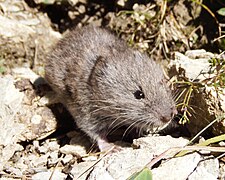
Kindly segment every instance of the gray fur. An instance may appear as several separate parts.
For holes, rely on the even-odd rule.
[[[161,127],[171,120],[175,112],[175,104],[170,91],[165,82],[163,72],[160,66],[153,61],[145,54],[128,47],[126,43],[115,36],[107,30],[96,27],[90,25],[80,29],[76,28],[69,33],[59,42],[50,55],[47,60],[46,69],[46,79],[64,104],[70,112],[78,126],[94,140],[104,139],[111,129],[126,124],[128,128],[138,127],[140,130],[147,127]],[[137,90],[142,90],[145,96],[143,99],[136,99],[134,94]]]

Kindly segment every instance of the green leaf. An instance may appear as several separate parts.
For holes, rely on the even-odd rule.
[[[152,175],[151,171],[147,168],[142,169],[140,172],[138,172],[134,173],[133,175],[128,178],[128,180],[152,180]]]
[[[222,16],[225,16],[225,8],[222,8],[218,10],[217,13]]]

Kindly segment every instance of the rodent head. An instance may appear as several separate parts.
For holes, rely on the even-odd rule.
[[[171,92],[165,81],[165,78],[162,70],[160,66],[148,58],[148,56],[137,51],[131,50],[133,51],[128,50],[120,55],[112,53],[107,57],[103,57],[99,56],[91,75],[89,81],[92,93],[91,97],[91,101],[93,109],[93,114],[100,118],[100,121],[107,121],[111,128],[123,125],[126,125],[130,127],[137,127],[141,129],[156,127],[162,127],[170,121],[176,113],[175,103],[172,97]]]

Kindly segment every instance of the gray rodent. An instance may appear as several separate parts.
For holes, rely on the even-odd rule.
[[[108,145],[106,137],[109,132],[114,128],[124,125],[130,128],[136,127],[140,130],[155,127],[162,127],[170,121],[176,113],[175,103],[170,90],[166,83],[163,72],[160,66],[152,60],[144,53],[129,47],[125,42],[117,37],[109,31],[105,29],[89,25],[82,28],[75,28],[61,40],[60,40],[47,59],[45,70],[45,74],[46,79],[52,88],[57,94],[62,102],[72,115],[78,127],[97,142],[101,151],[105,150]]]

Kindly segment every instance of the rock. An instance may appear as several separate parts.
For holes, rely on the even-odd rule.
[[[72,170],[70,172],[74,178],[74,179],[78,179],[78,176],[80,180],[84,180],[87,179],[87,175],[89,174],[92,169],[92,168],[88,170],[89,167],[93,165],[94,165],[95,162],[95,160],[93,164],[93,162],[83,162],[73,165]],[[82,173],[85,172],[84,174]],[[82,176],[80,175],[83,174]]]
[[[22,177],[22,173],[19,169],[12,167],[9,166],[5,168],[4,171],[12,175],[19,176],[17,177]]]
[[[133,141],[133,145],[134,147],[138,147],[142,149],[145,148],[147,149],[156,155],[158,155],[163,152],[172,147],[182,147],[186,145],[189,141],[188,140],[181,137],[179,138],[174,138],[168,135],[169,136],[153,136],[149,135],[149,136],[136,139]],[[159,144],[160,141],[160,146]]]
[[[104,162],[99,162],[99,164],[96,164],[98,165],[94,167],[89,177],[90,180],[92,179],[105,180],[105,179],[110,180],[115,180],[115,179],[110,173],[109,171],[108,173],[107,166],[105,166]],[[124,178],[117,177],[118,180],[121,179],[122,179]],[[117,172],[113,172],[116,174],[117,174]]]
[[[57,151],[53,151],[55,152],[51,152],[49,155],[47,163],[48,161],[47,165],[48,163],[48,167],[55,167],[58,162],[59,162],[59,158],[58,153]]]
[[[9,160],[11,159],[9,158],[12,158],[15,153],[15,152],[24,150],[24,149],[21,145],[17,144],[9,144],[5,146],[0,148],[0,153],[1,151],[0,158],[0,164],[3,166],[0,166],[0,170],[1,172],[4,168],[5,169],[4,165],[9,166],[7,165]]]
[[[29,171],[30,165],[29,163],[26,163],[27,159],[27,156],[25,156],[21,157],[20,159],[17,159],[19,160],[14,163],[14,167],[20,170],[24,173],[27,171]]]
[[[210,52],[206,52],[206,50],[202,49],[198,49],[194,50],[189,50],[185,52],[185,56],[186,56],[191,59],[202,59],[200,58],[207,59],[214,58],[215,56],[214,54]]]
[[[150,137],[145,137],[135,140],[134,141],[134,146],[141,149],[123,148],[121,152],[109,154],[105,157],[91,169],[92,170],[87,172],[80,178],[84,180],[87,176],[91,179],[102,179],[106,178],[113,179],[126,179],[134,173],[139,171],[156,156],[168,149],[168,148],[180,146],[184,146],[188,141],[182,138],[173,138],[169,136],[148,136]],[[89,162],[88,164],[82,165],[82,163],[73,166],[71,172],[76,179],[82,171],[83,172],[89,168],[94,162]]]
[[[212,156],[210,160],[210,157],[205,157],[204,160],[200,161],[200,164],[199,162],[198,166],[194,172],[189,176],[188,180],[198,180],[196,179],[206,180],[210,179],[211,180],[217,180],[219,176],[219,161],[213,157]]]
[[[182,180],[186,180],[190,174],[194,171],[201,159],[201,157],[198,153],[194,153],[185,156],[171,159],[161,164],[159,167],[152,170],[153,178],[159,180],[164,180],[166,176],[166,178],[168,180],[172,180],[177,179]]]
[[[43,107],[39,102],[40,99],[38,95],[36,95],[36,91],[34,86],[40,86],[44,84],[45,82],[38,79],[42,79],[36,74],[28,68],[16,68],[12,70],[14,78],[18,81],[15,83],[19,84],[18,82],[21,81],[28,80],[30,83],[31,87],[27,88],[20,87],[20,90],[23,92],[24,96],[20,111],[19,111],[15,117],[15,119],[19,119],[20,123],[24,125],[25,127],[24,131],[20,133],[20,137],[18,135],[19,141],[23,141],[37,139],[41,139],[47,136],[56,130],[57,124],[57,122],[53,113],[52,112],[44,103]],[[22,82],[20,86],[24,86],[24,83]]]
[[[215,70],[215,66],[211,66],[209,62],[210,58],[223,58],[222,56],[210,53],[203,50],[193,50],[191,51],[186,51],[185,55],[178,52],[175,53],[175,60],[171,61],[169,68],[169,72],[170,76],[176,79],[180,82],[184,82],[184,83],[177,84],[178,90],[178,94],[182,92],[186,88],[185,92],[178,101],[177,104],[184,102],[184,98],[188,91],[188,89],[192,88],[192,92],[189,100],[185,103],[189,104],[183,108],[181,105],[177,108],[182,112],[188,110],[189,114],[188,113],[189,122],[186,124],[192,136],[196,135],[199,131],[206,127],[209,123],[218,118],[221,120],[212,125],[211,131],[216,135],[218,135],[225,132],[225,120],[222,120],[223,115],[225,112],[225,89],[213,85],[213,79],[215,79],[216,74]],[[185,81],[186,82],[189,82],[190,85],[185,85]]]
[[[73,155],[69,154],[65,156],[62,160],[63,164],[67,164],[68,163],[73,159]]]
[[[19,65],[23,65],[25,67],[33,67],[38,73],[43,73],[43,68],[41,68],[46,57],[46,53],[48,53],[53,44],[55,44],[58,39],[61,38],[61,34],[53,30],[51,26],[51,22],[47,15],[41,12],[35,12],[23,1],[13,1],[5,0],[0,2],[0,7],[4,7],[3,9],[4,13],[0,13],[0,52],[7,61],[7,65],[10,66],[10,69]]]
[[[87,171],[82,177],[83,180],[88,175],[88,176],[93,177],[90,179],[100,179],[104,177],[107,177],[111,179],[125,179],[129,177],[130,175],[139,170],[153,158],[153,154],[145,149],[131,150],[133,149],[129,148],[117,153],[114,153],[109,155],[104,158],[92,168],[91,167],[91,172],[89,175]],[[93,162],[89,162],[88,165],[82,166],[82,164],[75,165],[72,170],[71,172],[74,176],[75,178],[94,164]]]
[[[34,175],[32,177],[33,180],[49,180],[50,178],[55,180],[59,180],[66,179],[66,176],[68,176],[64,174],[59,171],[60,170],[55,169],[54,171],[41,172]]]
[[[84,146],[76,145],[66,145],[60,148],[60,152],[64,154],[69,154],[74,155],[83,156],[87,154],[87,152]]]
[[[22,146],[17,143],[24,141],[28,141],[36,139],[40,139],[47,136],[56,130],[57,124],[55,117],[51,110],[47,106],[42,106],[37,105],[38,97],[35,92],[35,90],[31,81],[34,82],[36,77],[37,78],[39,77],[28,69],[23,68],[21,72],[22,72],[23,78],[17,76],[17,78],[10,75],[5,76],[0,78],[0,124],[1,128],[0,139],[0,162],[2,165],[0,170],[4,169],[4,167],[8,166],[10,160],[15,154],[17,152],[24,150]],[[59,149],[59,145],[54,144],[53,148],[50,142],[51,149]],[[44,159],[42,163],[46,163],[48,159]],[[40,165],[39,159],[36,163],[38,163],[37,166]],[[18,80],[22,82],[17,85]],[[16,84],[18,88],[21,88],[19,89],[16,88]],[[16,71],[18,72],[18,68]]]
[[[210,77],[208,73],[209,73],[210,69],[209,57],[206,51],[205,50],[201,50],[195,51],[197,50],[193,51],[189,51],[185,54],[188,54],[188,56],[178,52],[175,52],[175,59],[172,61],[171,62],[170,66],[171,66],[177,70],[175,70],[178,74],[182,71],[186,78],[190,79],[188,80],[197,81],[195,80],[201,81],[205,79],[206,78],[205,74],[206,75]],[[203,56],[206,55],[206,57]]]
[[[0,161],[1,167],[0,165],[1,170],[2,170],[9,159],[13,156],[16,151],[20,151],[24,149],[23,148],[20,144],[16,144],[19,140],[19,138],[20,134],[24,131],[26,127],[16,119],[17,114],[22,110],[22,102],[24,95],[21,91],[20,93],[19,90],[15,88],[14,84],[14,80],[12,76],[8,75],[9,76],[1,77],[0,80],[0,85],[1,83],[0,90],[0,125],[1,129],[0,138]]]
[[[12,73],[15,79],[29,79],[32,84],[36,83],[35,82],[40,76],[38,75],[33,71],[29,68],[21,67],[17,67],[12,69]]]
[[[48,147],[50,151],[58,151],[60,149],[60,145],[56,142],[58,141],[51,141],[48,143]]]
[[[14,78],[9,75],[4,77],[0,78],[0,85],[1,83],[0,90],[0,125],[1,129],[0,138],[0,145],[4,145],[5,146],[9,144],[13,144],[17,142],[18,140],[18,135],[22,133],[25,129],[26,128],[20,121],[16,120],[15,120],[17,115],[22,109],[22,102],[24,95],[24,94],[14,87]]]
[[[173,138],[169,136],[150,136],[138,139],[134,141],[134,146],[137,147],[137,145],[140,149],[125,148],[121,151],[116,153],[109,154],[104,157],[97,163],[92,161],[82,162],[78,164],[74,164],[72,169],[70,173],[72,174],[75,179],[79,177],[79,179],[104,179],[121,180],[129,178],[133,174],[143,169],[155,156],[160,154],[173,147],[180,147],[184,146],[187,142],[187,140],[180,138]],[[167,159],[161,163],[158,167],[152,169],[153,179],[162,180],[166,179],[171,180],[177,179],[182,180],[191,179],[200,179],[208,177],[215,179],[219,176],[219,165],[218,160],[213,158],[211,159],[204,157],[197,153],[191,153],[181,157]]]

